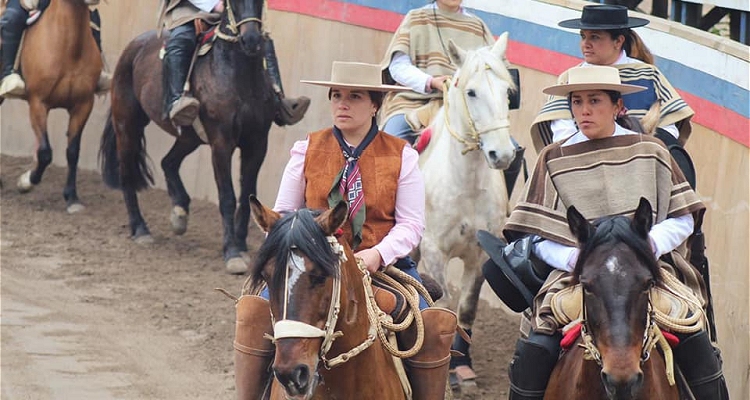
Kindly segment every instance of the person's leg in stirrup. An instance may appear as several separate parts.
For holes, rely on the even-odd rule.
[[[0,54],[2,65],[2,69],[0,79],[0,97],[19,97],[25,95],[25,84],[19,72],[15,70],[15,63],[18,53],[24,29],[26,28],[26,20],[29,16],[28,11],[21,7],[19,0],[9,0],[6,5],[6,9],[0,18]]]
[[[101,38],[101,20],[98,9],[91,9],[90,11],[91,31],[102,59],[103,68],[97,83],[96,92],[99,94],[105,93],[110,89],[111,85],[112,76],[109,72],[105,70],[106,66],[102,49]]]
[[[187,96],[183,93],[187,76],[193,53],[197,44],[194,23],[191,21],[172,30],[166,45],[163,63],[165,114],[175,126],[189,126],[197,118],[200,104],[193,96]]]
[[[561,334],[548,335],[532,332],[527,339],[521,338],[517,340],[515,353],[508,369],[510,381],[509,400],[542,400],[550,377],[559,356]]]
[[[278,61],[276,56],[275,47],[272,39],[267,34],[265,38],[264,55],[266,63],[266,68],[273,84],[274,92],[277,98],[277,113],[274,121],[278,126],[293,125],[300,121],[304,116],[310,104],[310,98],[303,96],[296,98],[286,97],[283,89]]]
[[[718,352],[713,346],[709,339],[707,332],[704,330],[687,336],[679,335],[680,343],[673,351],[675,361],[686,380],[696,400],[728,400],[729,397],[725,379],[722,372],[722,365]]]
[[[421,311],[424,322],[424,340],[422,348],[413,356],[404,360],[405,369],[411,385],[414,400],[436,400],[444,399],[446,391],[450,358],[450,349],[457,326],[457,317],[455,313],[447,309],[436,307],[430,307]],[[399,334],[399,339],[403,348],[411,348],[416,340],[416,326],[414,325]]]
[[[236,306],[236,329],[234,345],[235,381],[238,400],[264,400],[270,392],[271,372],[271,366],[274,355],[274,346],[270,340],[263,335],[267,334],[272,335],[273,331],[269,301],[259,296],[242,295],[238,300]]]

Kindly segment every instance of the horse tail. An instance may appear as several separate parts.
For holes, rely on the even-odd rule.
[[[122,164],[119,156],[117,136],[110,108],[107,118],[100,145],[99,155],[102,177],[106,185],[115,189],[120,189],[124,187],[129,187],[137,191],[145,189],[154,183],[153,175],[147,158],[144,130],[140,129],[137,133],[139,137],[132,138],[131,142],[134,147],[127,152],[131,156]]]
[[[106,185],[111,188],[116,189],[120,189],[120,165],[117,153],[117,147],[116,134],[113,123],[111,108],[107,116],[105,126],[101,140],[99,152],[98,156],[103,180]]]

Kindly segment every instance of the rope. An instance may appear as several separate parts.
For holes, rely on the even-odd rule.
[[[686,287],[675,276],[669,273],[662,274],[664,284],[660,286],[687,302],[692,306],[694,313],[688,317],[682,318],[671,317],[658,309],[654,311],[654,318],[658,325],[670,331],[678,333],[696,333],[704,328],[705,313],[699,301],[695,299],[693,293],[686,290],[679,290],[678,288]]]

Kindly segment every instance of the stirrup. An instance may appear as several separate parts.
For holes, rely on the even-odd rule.
[[[285,98],[281,99],[275,121],[280,126],[289,125],[293,125],[300,121],[304,116],[310,104],[310,99],[305,96],[301,96],[298,98]]]
[[[183,95],[172,104],[169,114],[169,118],[175,126],[190,126],[197,117],[199,112],[199,108],[200,104],[198,100],[190,96]]]
[[[25,82],[22,78],[17,72],[14,72],[2,79],[0,83],[0,97],[11,98],[23,98],[26,94]]]

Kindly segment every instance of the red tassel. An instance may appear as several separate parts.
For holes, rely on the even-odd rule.
[[[566,332],[563,338],[560,343],[561,347],[565,350],[569,350],[575,343],[580,336],[581,332],[581,323],[578,323]]]

